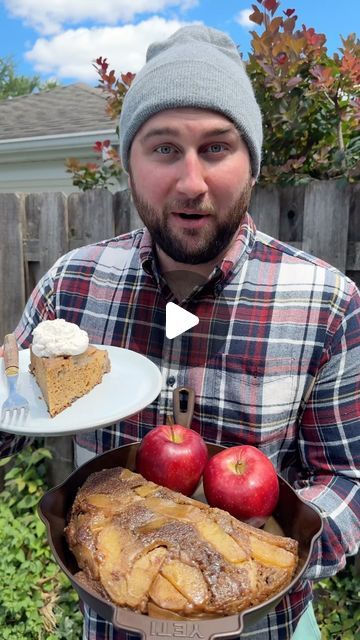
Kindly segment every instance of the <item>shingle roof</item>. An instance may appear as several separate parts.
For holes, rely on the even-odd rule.
[[[32,137],[76,133],[83,133],[104,130],[115,131],[116,123],[105,114],[106,98],[102,90],[80,83],[58,87],[50,90],[0,101],[0,140],[5,140]]]

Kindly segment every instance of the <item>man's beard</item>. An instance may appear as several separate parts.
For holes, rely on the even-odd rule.
[[[140,196],[133,185],[135,181],[131,180],[133,200],[140,217],[150,233],[155,244],[162,249],[164,253],[177,262],[187,264],[202,264],[212,261],[227,248],[240,225],[248,208],[251,196],[252,186],[250,178],[236,202],[225,214],[221,220],[216,220],[216,211],[213,206],[204,205],[203,197],[173,202],[163,208],[162,212],[157,211]],[[210,213],[213,224],[211,229],[184,229],[182,235],[174,233],[169,220],[171,211],[181,211],[182,209]],[[186,239],[197,238],[190,246]]]

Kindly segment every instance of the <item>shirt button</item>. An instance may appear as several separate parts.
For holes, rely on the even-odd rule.
[[[174,376],[169,376],[167,379],[167,385],[172,387],[175,384],[176,380]]]

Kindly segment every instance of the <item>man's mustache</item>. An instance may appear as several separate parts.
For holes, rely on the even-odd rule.
[[[204,201],[203,198],[193,198],[195,199],[177,200],[172,202],[165,205],[164,209],[165,213],[168,213],[175,210],[177,211],[186,210],[195,210],[200,213],[203,212],[212,214],[216,213],[216,210],[212,203]]]

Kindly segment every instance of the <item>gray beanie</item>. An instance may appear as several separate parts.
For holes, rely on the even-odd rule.
[[[221,113],[234,123],[241,133],[249,149],[253,177],[258,178],[260,166],[262,138],[262,125],[260,109],[256,101],[252,86],[235,44],[225,33],[211,28],[196,25],[181,28],[164,41],[151,44],[147,50],[146,64],[137,74],[124,99],[119,123],[120,135],[120,152],[124,169],[128,172],[130,148],[136,134],[142,125],[154,115],[164,110],[182,107],[190,107],[206,109]]]

